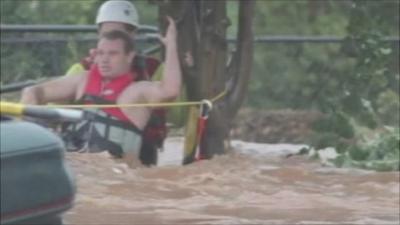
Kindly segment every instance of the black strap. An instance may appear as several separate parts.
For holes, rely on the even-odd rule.
[[[137,133],[138,135],[142,135],[142,131],[133,124],[127,121],[123,121],[116,119],[113,118],[115,117],[108,116],[104,116],[90,112],[86,112],[94,114],[93,117],[93,121],[99,122],[104,124],[106,126],[112,126],[131,131]]]
[[[96,152],[100,152],[106,150],[115,157],[120,158],[123,156],[123,151],[122,147],[118,144],[108,139],[108,135],[104,137],[101,136],[98,131],[94,126],[90,134],[89,132],[91,124],[91,122],[86,122],[78,129],[74,128],[71,130],[66,131],[63,137],[64,140],[67,144],[67,151],[73,152],[81,150],[85,146],[86,142],[88,144],[89,152],[93,153]]]
[[[78,151],[82,149],[89,140],[89,138],[90,138],[88,134],[90,123],[91,122],[86,122],[81,126],[77,129],[75,124],[66,124],[63,128],[63,133],[62,138],[66,144],[67,150],[68,151]]]
[[[141,135],[142,131],[133,124],[133,123],[125,121],[122,121],[110,115],[102,116],[96,113],[89,111],[85,111],[85,118],[89,120],[94,120],[102,123],[106,125],[110,125],[118,127],[124,129],[129,130]],[[113,101],[107,100],[102,98],[98,96],[90,95],[85,94],[80,101],[83,102],[87,101],[92,102],[95,104],[115,104],[115,102]]]
[[[81,102],[83,103],[88,102],[93,102],[95,104],[116,104],[116,102],[115,101],[107,100],[99,96],[92,95],[86,94],[84,95],[83,95],[80,101]]]
[[[123,151],[122,147],[118,144],[114,142],[109,140],[108,137],[102,137],[97,130],[98,129],[93,129],[89,142],[89,148],[92,149],[98,150],[98,151],[106,149],[109,153],[115,157],[119,158],[123,157],[124,152]]]

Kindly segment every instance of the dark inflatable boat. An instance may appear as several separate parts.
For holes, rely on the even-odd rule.
[[[1,181],[1,215],[0,222],[2,225],[11,224],[38,224],[42,225],[51,224],[62,224],[62,214],[67,210],[72,207],[76,190],[73,177],[69,168],[65,165],[64,158],[65,146],[59,137],[47,129],[36,124],[13,119],[1,116],[0,124]]]

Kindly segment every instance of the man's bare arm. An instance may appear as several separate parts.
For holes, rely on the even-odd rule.
[[[72,76],[65,76],[46,82],[40,84],[25,88],[22,92],[21,99],[21,103],[28,104],[45,104],[51,102],[59,102],[64,101],[75,100],[77,93],[78,88],[85,82],[86,78],[86,71],[81,74]]]
[[[152,82],[152,85],[147,86],[143,93],[143,98],[148,102],[157,102],[174,100],[178,96],[180,92],[182,80],[182,74],[179,60],[178,56],[177,41],[177,32],[175,22],[169,17],[167,17],[169,24],[165,37],[160,37],[161,42],[165,45],[165,64],[162,79],[158,82]]]

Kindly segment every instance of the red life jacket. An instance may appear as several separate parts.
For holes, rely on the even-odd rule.
[[[89,77],[88,83],[85,89],[85,99],[80,99],[87,103],[104,104],[114,104],[118,96],[127,86],[133,82],[143,80],[149,80],[154,74],[160,63],[157,59],[146,57],[140,55],[135,58],[135,60],[132,66],[132,72],[127,74],[122,75],[109,83],[102,90],[101,77],[97,67],[94,67],[92,73]],[[146,126],[142,132],[143,141],[140,151],[140,160],[145,164],[155,164],[157,159],[157,149],[162,148],[164,139],[165,139],[167,134],[166,119],[166,110],[163,108],[152,109],[151,116]],[[84,132],[78,132],[72,131],[65,135],[66,143],[70,143],[71,147],[75,149],[79,149],[87,141],[82,139]],[[123,122],[119,124],[114,121],[111,123],[121,126],[125,124],[130,124],[135,127],[122,112],[119,108],[108,108],[101,111]],[[84,60],[80,61],[84,67],[89,70],[93,66]],[[120,156],[119,149],[116,154],[110,153],[117,156]]]
[[[102,104],[115,104],[119,96],[127,86],[128,87],[134,80],[135,75],[131,72],[121,75],[107,83],[103,85],[102,77],[99,70],[98,66],[94,63],[89,70],[87,83],[84,91],[83,102],[90,104],[95,104],[95,102]],[[116,107],[117,108],[103,108],[102,110],[106,113],[119,119],[123,121],[130,121],[125,115],[120,108]],[[89,97],[98,98],[93,101],[91,101]]]
[[[137,78],[136,76],[135,79],[136,81],[149,79],[153,76],[157,69],[160,64],[160,63],[157,59],[150,57],[145,57],[141,55],[137,55],[139,56],[136,56],[131,68],[133,70],[131,71],[136,71]],[[80,62],[84,69],[86,70],[90,70],[91,66],[93,65],[91,61],[90,62],[87,58],[83,58]]]

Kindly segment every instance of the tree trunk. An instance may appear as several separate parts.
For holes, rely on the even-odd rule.
[[[252,21],[254,4],[253,0],[243,0],[239,1],[239,27],[237,36],[236,51],[229,67],[227,67],[228,44],[226,38],[226,32],[227,28],[230,24],[226,11],[226,1],[188,0],[177,1],[163,1],[159,3],[160,9],[159,13],[162,31],[165,29],[165,23],[161,21],[166,15],[170,15],[177,21],[178,31],[178,36],[179,56],[182,63],[183,78],[186,85],[188,97],[188,101],[198,101],[204,99],[210,99],[222,92],[225,88],[229,88],[228,95],[224,98],[214,103],[207,125],[205,136],[201,144],[206,157],[209,158],[216,154],[221,154],[225,152],[224,145],[224,140],[229,136],[230,123],[234,118],[244,99],[247,91],[247,86],[251,73],[253,48],[252,44],[253,40]],[[187,53],[193,55],[194,65],[188,65],[184,60]]]

